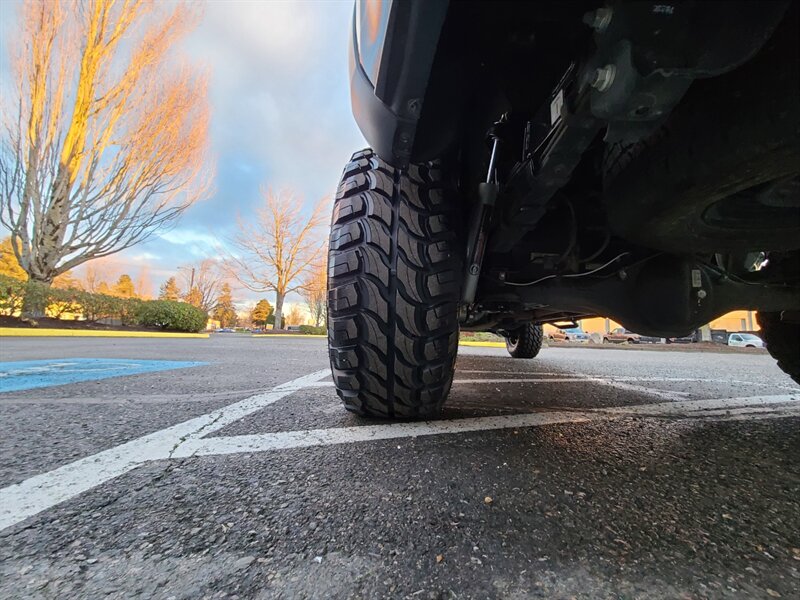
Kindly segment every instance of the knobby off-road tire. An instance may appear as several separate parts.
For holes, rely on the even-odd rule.
[[[529,323],[519,328],[510,332],[506,337],[506,346],[509,353],[513,358],[522,358],[529,359],[537,356],[541,348],[543,340],[543,329],[541,324]]]
[[[774,312],[763,313],[759,311],[757,318],[768,351],[777,361],[778,366],[796,382],[800,384],[800,324],[781,321],[780,313]]]
[[[336,390],[346,409],[363,416],[406,419],[431,418],[439,413],[451,387],[458,344],[457,305],[460,297],[463,258],[459,238],[459,198],[444,184],[440,169],[432,163],[412,166],[405,173],[393,168],[368,149],[354,154],[344,173],[335,199],[330,237],[328,270],[328,336],[331,367]]]

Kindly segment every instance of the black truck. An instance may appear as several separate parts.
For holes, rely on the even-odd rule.
[[[451,387],[460,330],[494,332],[506,337],[511,356],[530,359],[540,350],[543,322],[569,327],[580,318],[604,315],[641,334],[667,338],[683,336],[731,309],[755,309],[768,348],[783,369],[800,383],[800,26],[797,2],[449,2],[442,0],[356,0],[350,48],[351,107],[370,148],[355,153],[344,171],[334,205],[329,246],[328,338],[334,383],[346,408],[362,415],[391,418],[431,418],[439,413]]]

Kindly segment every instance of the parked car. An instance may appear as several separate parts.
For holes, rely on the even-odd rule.
[[[644,344],[658,344],[665,343],[666,338],[653,336],[639,335],[639,343]]]
[[[583,328],[577,327],[564,330],[565,336],[565,341],[569,341],[581,343],[588,343],[590,338],[588,334],[581,329]]]
[[[603,343],[634,343],[632,344],[640,343],[641,339],[640,335],[624,328],[617,328],[603,336]]]
[[[232,328],[221,328],[216,330],[217,333],[233,333],[236,331]]]
[[[764,348],[765,346],[763,340],[756,335],[748,333],[731,333],[728,338],[727,346],[737,347]]]
[[[549,341],[570,342],[569,341],[581,343],[588,343],[590,338],[580,327],[575,328],[565,329],[556,329],[549,334],[548,337]]]
[[[694,343],[698,341],[698,337],[695,331],[692,334],[684,336],[672,337],[667,338],[666,341],[667,344],[685,344]]]

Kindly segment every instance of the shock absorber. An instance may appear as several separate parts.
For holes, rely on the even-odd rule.
[[[499,121],[495,123],[489,132],[488,136],[491,142],[491,152],[486,180],[478,185],[478,202],[471,216],[467,247],[467,268],[462,296],[462,304],[467,305],[474,303],[482,264],[485,252],[488,232],[493,210],[497,197],[499,189],[497,174],[497,164],[498,156],[502,142],[498,131],[500,127],[506,120],[506,114]]]

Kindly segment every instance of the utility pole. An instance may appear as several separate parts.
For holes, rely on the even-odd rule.
[[[187,294],[192,292],[190,291],[192,291],[194,287],[195,274],[196,268],[191,266],[190,285]],[[179,267],[181,266],[177,267],[178,270],[188,270],[188,267]]]

